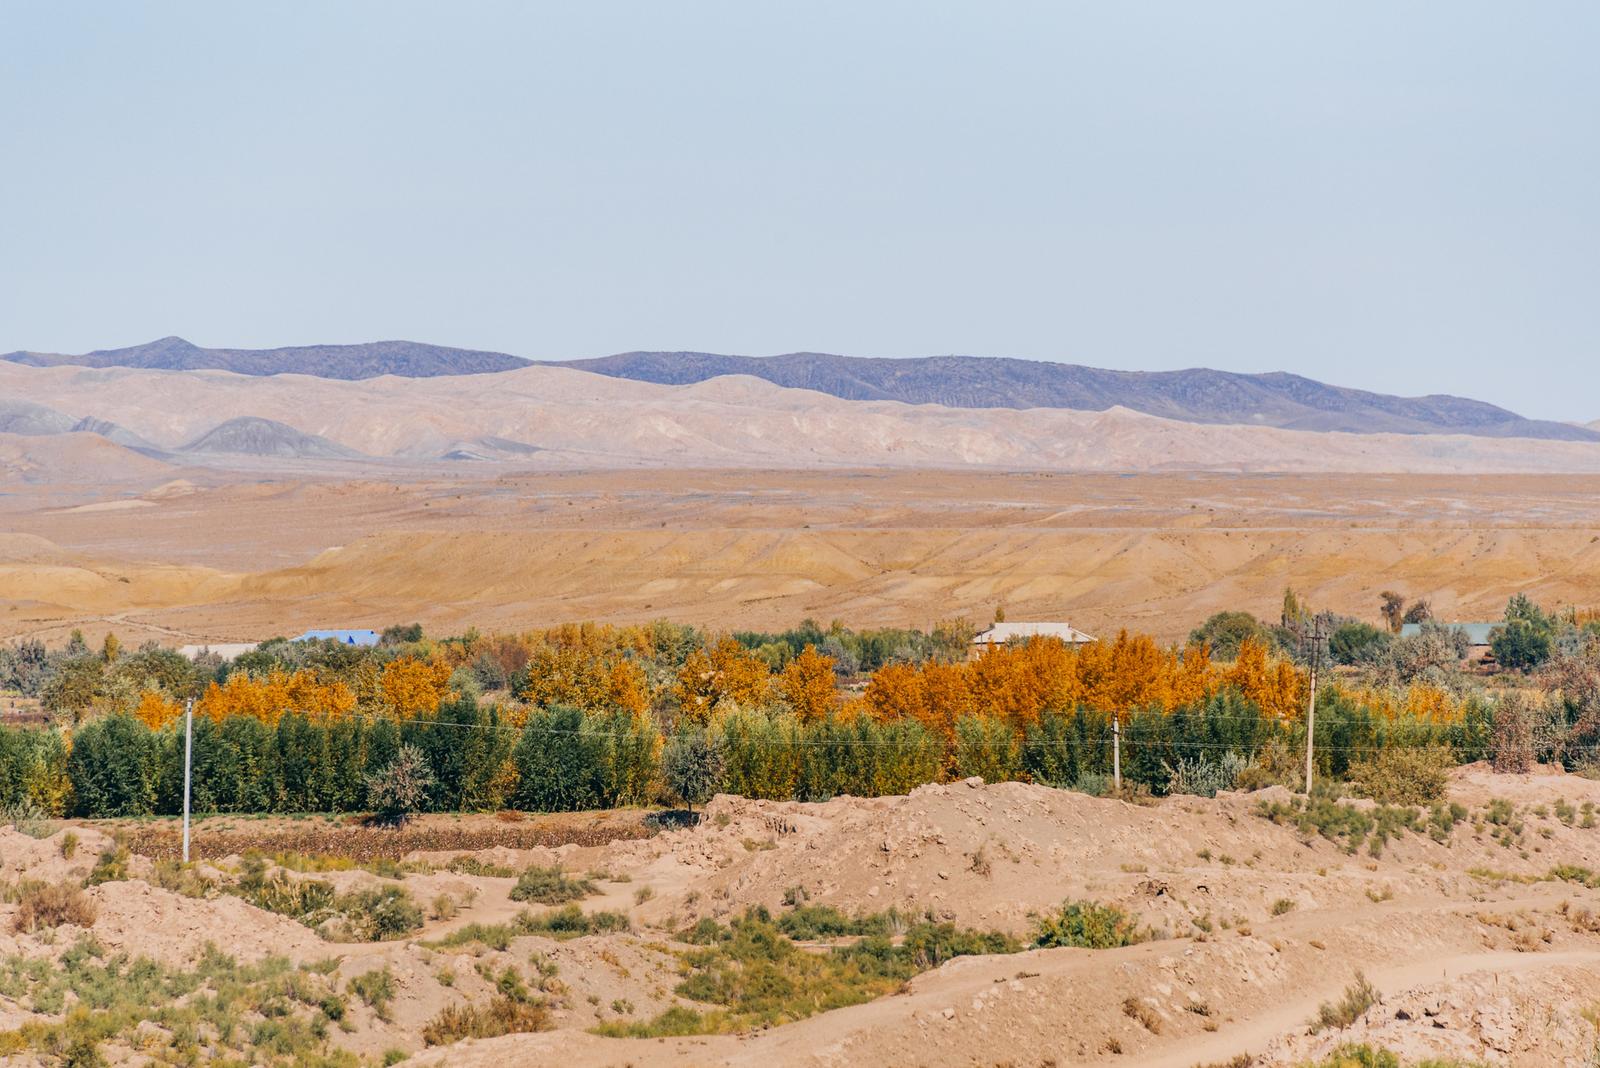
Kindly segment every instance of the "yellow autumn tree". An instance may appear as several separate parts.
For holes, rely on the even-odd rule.
[[[352,712],[357,702],[354,692],[340,680],[324,681],[314,670],[302,669],[291,674],[275,668],[262,677],[243,673],[231,675],[224,684],[211,683],[196,709],[216,722],[235,716],[249,716],[274,726],[285,712],[295,712],[320,722],[335,720]]]
[[[412,657],[399,657],[385,665],[381,675],[380,686],[386,711],[395,718],[406,719],[435,712],[448,693],[448,682],[451,670],[447,663],[423,661]]]
[[[651,704],[649,684],[644,672],[637,662],[631,659],[619,658],[612,663],[607,679],[607,702],[613,708],[627,712],[637,717],[647,714]]]
[[[177,703],[158,690],[147,689],[142,692],[135,714],[138,719],[153,730],[159,730],[180,717],[184,711]]]
[[[802,721],[809,722],[826,718],[837,710],[839,701],[835,680],[834,659],[820,653],[809,644],[800,655],[792,659],[783,671],[779,684],[781,694]]]

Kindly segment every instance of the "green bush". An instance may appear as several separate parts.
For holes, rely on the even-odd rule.
[[[531,866],[520,875],[509,896],[515,901],[555,905],[574,901],[598,892],[595,884],[587,878],[573,878],[568,876],[558,867]]]
[[[1359,795],[1387,804],[1426,805],[1442,800],[1447,786],[1449,769],[1455,765],[1454,755],[1447,747],[1434,746],[1425,748],[1392,748],[1379,750],[1367,759],[1351,764],[1347,777]]]
[[[1151,933],[1140,927],[1135,919],[1120,908],[1091,901],[1069,901],[1054,913],[1041,917],[1036,926],[1034,945],[1039,948],[1072,947],[1094,949],[1119,948],[1148,940]]]
[[[404,887],[390,886],[355,890],[339,895],[334,902],[334,909],[340,915],[345,929],[353,939],[364,941],[385,941],[397,939],[421,928],[424,917],[423,911]]]
[[[352,977],[348,982],[347,989],[368,1005],[379,1018],[386,1021],[390,1019],[390,1006],[397,991],[397,986],[394,975],[390,968],[386,966]]]

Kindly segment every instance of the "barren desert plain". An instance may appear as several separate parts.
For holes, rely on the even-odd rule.
[[[1176,642],[1215,610],[1242,609],[1271,616],[1286,584],[1333,611],[1371,619],[1386,588],[1429,599],[1442,619],[1494,619],[1518,591],[1555,607],[1600,605],[1600,548],[1593,510],[1600,474],[1087,473],[954,469],[619,469],[584,471],[447,471],[436,467],[380,481],[369,472],[311,474],[166,467],[113,484],[9,481],[0,496],[0,636],[61,638],[71,629],[191,643],[251,641],[319,626],[377,626],[414,617],[435,631],[509,629],[585,620],[637,622],[663,618],[721,628],[783,628],[805,617],[854,625],[921,626],[956,615],[983,622],[1000,605],[1018,619],[1067,619],[1094,635],[1133,628]]]

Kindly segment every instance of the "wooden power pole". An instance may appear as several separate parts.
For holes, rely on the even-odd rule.
[[[1305,770],[1305,791],[1308,797],[1312,792],[1314,769],[1314,735],[1318,674],[1321,651],[1321,618],[1315,618],[1313,622],[1311,659],[1309,682],[1309,699],[1307,715],[1306,761]]]

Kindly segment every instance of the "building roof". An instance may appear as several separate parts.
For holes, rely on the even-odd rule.
[[[1012,640],[1039,637],[1054,637],[1068,644],[1081,644],[1095,642],[1096,638],[1074,628],[1065,622],[998,622],[972,638],[973,644],[1004,644]]]
[[[332,630],[310,630],[291,640],[295,641],[332,640],[346,645],[361,646],[373,646],[378,644],[380,637],[377,631],[371,630],[347,629],[334,629]]]
[[[1490,635],[1493,629],[1501,625],[1499,621],[1494,622],[1452,622],[1441,625],[1465,634],[1470,644],[1477,646],[1486,646],[1490,644]],[[1411,637],[1419,635],[1422,629],[1422,624],[1409,623],[1401,625],[1400,637]]]

